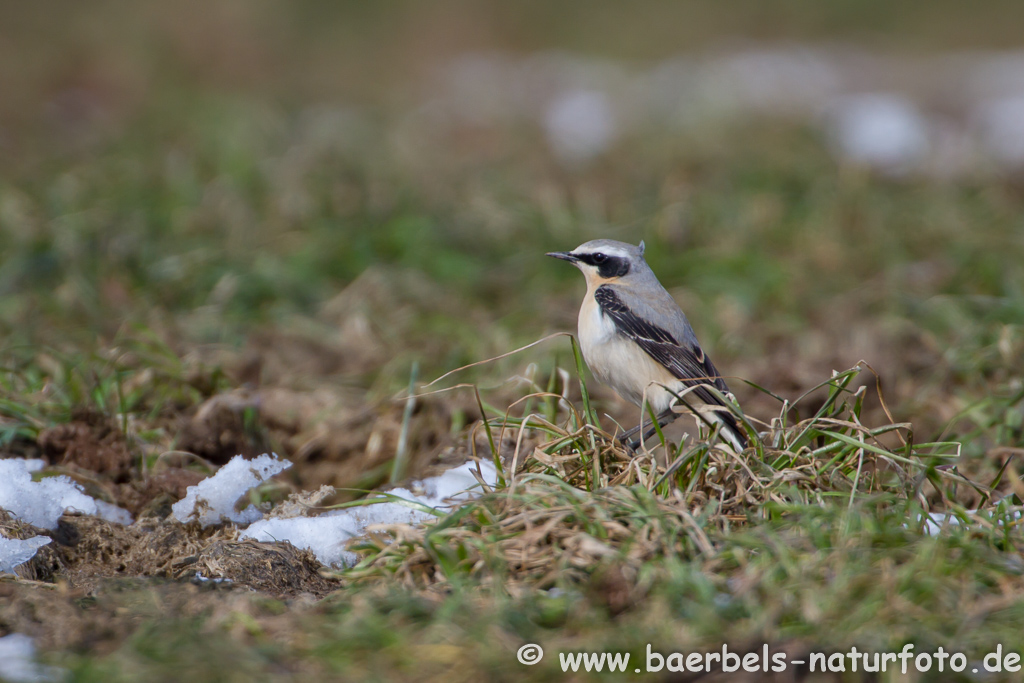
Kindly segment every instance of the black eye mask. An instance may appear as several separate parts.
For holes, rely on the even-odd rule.
[[[582,254],[577,257],[579,261],[598,268],[598,274],[603,278],[612,278],[624,276],[629,272],[630,266],[627,258],[615,256],[611,256],[601,253],[594,253],[592,254]]]

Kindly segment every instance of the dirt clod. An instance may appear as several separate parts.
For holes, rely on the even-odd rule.
[[[250,459],[271,449],[260,426],[258,409],[254,398],[242,393],[232,393],[215,396],[202,405],[194,416],[183,420],[177,438],[177,448],[196,454],[215,464],[225,464],[233,457],[240,454]]]
[[[188,525],[145,519],[131,526],[123,526],[94,517],[64,515],[55,531],[38,529],[10,519],[0,519],[0,530],[5,536],[21,538],[37,535],[49,535],[54,541],[39,550],[34,558],[17,569],[18,575],[25,579],[50,583],[60,580],[73,589],[94,590],[105,580],[114,578],[147,577],[170,579],[190,579],[198,573],[207,579],[228,579],[232,584],[279,596],[309,594],[320,597],[336,587],[318,574],[321,566],[310,551],[300,550],[286,543],[276,544],[239,541],[234,526],[203,529],[193,524]]]
[[[44,457],[52,465],[65,467],[72,470],[88,472],[103,475],[115,482],[127,482],[136,460],[130,451],[124,435],[115,421],[102,415],[87,412],[76,414],[71,422],[54,426],[41,432],[37,441]]]
[[[135,480],[119,487],[117,491],[117,502],[136,516],[150,516],[165,517],[169,512],[169,506],[184,497],[189,486],[194,486],[204,479],[206,475],[197,471],[176,467],[155,471],[144,479]]]
[[[177,572],[177,578],[199,575],[208,578],[218,578],[222,577],[262,592],[281,595],[311,594],[320,597],[338,586],[319,575],[320,564],[310,551],[297,549],[288,543],[262,543],[251,540],[237,541],[222,539],[214,539],[194,558],[194,562],[182,565]]]

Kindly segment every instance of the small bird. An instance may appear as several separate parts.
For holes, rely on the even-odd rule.
[[[723,393],[729,393],[729,388],[701,347],[689,322],[673,298],[662,286],[644,258],[644,242],[637,246],[613,240],[600,239],[587,242],[570,252],[551,252],[548,256],[568,261],[581,270],[586,278],[587,290],[578,317],[578,335],[583,356],[594,375],[625,399],[642,407],[645,399],[657,416],[660,427],[678,417],[672,408],[682,390],[695,387],[686,397],[695,396],[708,405],[725,407],[725,403],[706,388],[710,385]],[[733,414],[725,409],[704,414],[711,419],[722,423],[721,434],[740,452],[747,446],[747,439]],[[628,446],[634,450],[655,432],[654,426]],[[645,423],[641,423],[623,436],[623,442],[640,432]]]

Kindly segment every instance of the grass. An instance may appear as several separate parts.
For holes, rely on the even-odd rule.
[[[362,548],[367,557],[343,577],[356,583],[395,577],[410,588],[461,584],[468,580],[499,585],[502,592],[524,583],[534,588],[570,588],[600,569],[609,556],[626,563],[634,580],[663,560],[689,561],[732,553],[734,531],[826,510],[849,514],[845,527],[851,532],[862,509],[895,510],[904,527],[919,530],[929,505],[926,489],[948,505],[956,505],[957,488],[981,497],[983,505],[1002,495],[947,468],[960,460],[959,442],[914,443],[911,425],[891,423],[874,428],[861,423],[866,388],[848,388],[861,371],[858,366],[823,383],[829,394],[812,417],[790,424],[787,419],[802,403],[782,401],[782,414],[752,440],[753,446],[741,456],[706,436],[691,444],[687,435],[680,444],[668,443],[662,433],[657,452],[630,453],[592,418],[586,398],[582,415],[553,392],[537,393],[515,402],[555,398],[565,409],[547,418],[533,413],[511,418],[508,411],[483,424],[490,443],[515,443],[504,458],[506,479],[497,491],[467,504],[424,529],[397,528],[388,535],[370,538]],[[1017,509],[1004,499],[998,507],[1003,520]],[[505,430],[516,432],[514,438],[505,439]],[[736,417],[747,421],[737,406]]]

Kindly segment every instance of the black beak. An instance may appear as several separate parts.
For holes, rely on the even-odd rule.
[[[572,252],[550,252],[545,255],[567,261],[574,263],[580,260]]]

